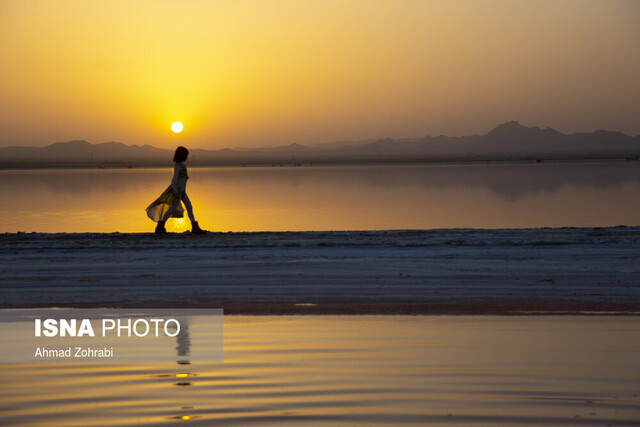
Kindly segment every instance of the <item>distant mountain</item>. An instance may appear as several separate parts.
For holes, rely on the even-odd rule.
[[[135,145],[130,146],[119,142],[109,142],[98,144],[92,144],[84,140],[75,140],[66,142],[59,142],[43,147],[21,147],[13,146],[0,148],[0,166],[5,167],[14,165],[39,166],[51,166],[55,167],[68,166],[126,166],[132,164],[158,164],[165,161],[167,157],[171,160],[172,151],[158,148],[148,145],[141,146]]]
[[[332,163],[472,161],[590,159],[640,159],[640,136],[632,137],[621,133],[601,130],[596,132],[565,134],[549,128],[526,127],[515,121],[500,125],[486,134],[459,137],[429,136],[417,139],[386,139],[335,142],[305,146],[296,143],[278,147],[247,148],[212,150],[192,149],[189,162],[193,165],[242,165]],[[94,144],[81,140],[58,142],[45,147],[10,147],[0,148],[0,167],[147,166],[171,165],[172,150],[161,149],[148,145],[141,146],[112,142]]]

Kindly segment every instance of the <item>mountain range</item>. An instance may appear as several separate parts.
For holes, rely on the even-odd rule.
[[[208,150],[190,148],[189,164],[203,166],[228,165],[255,165],[420,162],[526,161],[606,159],[630,159],[637,160],[640,156],[640,136],[633,137],[621,133],[602,130],[591,133],[564,134],[550,128],[526,127],[514,120],[500,125],[486,134],[457,137],[431,136],[415,139],[383,139],[356,141],[346,141],[309,145],[292,144],[278,147],[244,148]],[[163,166],[171,163],[173,151],[150,146],[128,145],[118,142],[92,144],[82,139],[66,142],[59,142],[43,147],[26,147],[12,146],[0,148],[0,167],[114,167],[137,166]]]

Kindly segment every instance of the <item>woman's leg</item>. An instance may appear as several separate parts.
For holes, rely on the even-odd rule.
[[[176,198],[171,205],[167,211],[164,215],[161,221],[164,223],[165,222],[169,219],[175,210],[181,202],[181,200]]]
[[[194,223],[196,222],[194,217],[192,205],[189,198],[188,199],[188,195],[184,192],[182,197],[182,201],[184,204],[188,214],[188,216],[191,222]]]

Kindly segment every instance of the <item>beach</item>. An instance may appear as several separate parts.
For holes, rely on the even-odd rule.
[[[581,228],[476,230],[472,229],[341,232],[212,233],[202,236],[180,233],[158,236],[150,233],[134,234],[107,233],[103,234],[0,234],[0,303],[3,308],[24,307],[199,307],[222,308],[226,314],[523,314],[619,313],[634,314],[640,312],[640,227],[613,227],[609,228]]]

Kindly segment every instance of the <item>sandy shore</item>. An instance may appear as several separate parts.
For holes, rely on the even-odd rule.
[[[223,308],[227,314],[343,313],[406,314],[455,314],[576,313],[583,312],[640,313],[640,227],[596,228],[481,230],[466,229],[419,231],[226,233],[195,236],[184,234],[161,236],[147,234],[0,234],[0,307],[74,306],[79,307],[159,307],[178,306]]]

